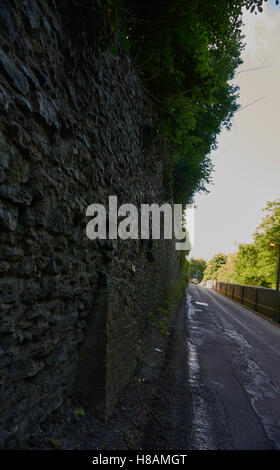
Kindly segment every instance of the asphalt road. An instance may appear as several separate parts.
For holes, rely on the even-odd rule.
[[[191,427],[188,449],[238,449],[263,450],[280,449],[280,328],[271,322],[253,313],[236,303],[208,289],[199,286],[189,285],[185,309],[188,370],[188,387],[191,399]]]

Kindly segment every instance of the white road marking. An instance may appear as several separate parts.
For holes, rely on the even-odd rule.
[[[190,327],[189,332],[189,339],[187,340],[188,350],[189,385],[192,392],[193,400],[193,415],[192,432],[194,447],[194,449],[200,450],[207,449],[216,449],[214,442],[211,435],[209,420],[206,404],[203,396],[200,391],[200,386],[199,382],[200,376],[200,369],[197,346],[192,341],[192,330]],[[197,311],[192,304],[192,298],[190,294],[186,293],[186,300],[188,307],[186,311],[188,315],[186,320],[190,324],[195,323],[195,312]]]
[[[201,302],[195,301],[196,304],[201,305],[208,306],[208,303]]]

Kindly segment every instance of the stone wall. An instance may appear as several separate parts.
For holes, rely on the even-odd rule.
[[[68,33],[55,1],[22,0],[1,2],[0,7],[0,246],[0,359],[1,381],[0,416],[0,447],[5,448],[25,437],[50,413],[75,394],[81,402],[90,407],[104,420],[110,415],[135,366],[137,337],[144,326],[147,313],[161,303],[170,280],[180,277],[180,254],[174,250],[173,241],[91,241],[85,235],[86,207],[93,202],[107,204],[109,195],[117,195],[120,204],[126,202],[139,203],[166,202],[163,179],[164,165],[143,93],[130,58],[123,54],[118,57],[97,50],[82,39]]]

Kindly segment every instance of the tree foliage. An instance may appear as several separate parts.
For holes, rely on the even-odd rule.
[[[237,255],[237,253],[232,253],[228,255],[226,263],[220,266],[218,270],[216,278],[217,278],[217,281],[221,281],[230,283],[234,282],[235,268],[235,262]]]
[[[138,69],[147,98],[150,102],[156,134],[165,140],[169,156],[169,174],[171,178],[172,195],[175,202],[182,203],[190,202],[195,191],[206,191],[205,186],[211,179],[212,163],[209,157],[210,151],[216,148],[217,137],[223,127],[230,130],[232,117],[237,108],[238,89],[229,84],[229,80],[233,78],[235,70],[241,63],[240,55],[243,47],[242,24],[242,10],[244,6],[254,13],[262,11],[263,0],[140,0],[58,0],[64,8],[64,13],[75,26],[75,36],[79,25],[81,34],[96,42],[98,28],[102,46],[110,47],[114,55],[128,50]]]
[[[217,253],[219,254],[215,254],[207,264],[207,266],[205,270],[203,280],[217,280],[218,273],[221,267],[226,264],[228,258],[226,254],[221,253]]]
[[[195,258],[191,258],[190,261],[190,278],[192,279],[196,279],[200,282],[202,281],[205,269],[206,269],[207,264],[205,260],[200,258],[196,259]]]
[[[267,213],[253,235],[254,241],[250,244],[240,244],[237,254],[230,254],[226,264],[219,269],[215,278],[220,281],[248,285],[275,288],[278,265],[278,257],[280,241],[280,199],[272,202],[268,202],[266,206],[263,210]],[[276,247],[271,247],[269,243],[274,243]]]
[[[263,3],[268,1],[266,0],[248,0],[243,3],[248,11],[249,9],[252,14],[254,12],[256,15],[259,11],[261,13],[263,10]],[[275,4],[277,5],[279,4],[279,0],[275,0]]]
[[[140,3],[133,1],[128,2],[132,18],[132,24],[128,34],[140,65],[144,85],[156,114],[161,133],[166,138],[172,165],[175,202],[186,202],[190,200],[193,193],[198,190],[205,190],[205,184],[209,182],[213,167],[208,155],[216,145],[216,138],[223,126],[230,128],[230,120],[236,109],[237,89],[227,83],[233,77],[235,68],[241,63],[240,54],[242,49],[241,16],[241,2],[234,2],[226,0],[202,2],[197,0],[187,1],[178,0],[151,2],[146,0]],[[133,19],[141,18],[140,23],[133,24]]]

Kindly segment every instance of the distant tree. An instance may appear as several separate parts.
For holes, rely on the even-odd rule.
[[[222,253],[221,253],[214,255],[211,260],[207,263],[207,266],[205,270],[203,280],[217,280],[217,278],[218,272],[222,265],[224,265],[227,261],[228,256]]]
[[[202,281],[204,272],[206,268],[207,264],[205,260],[203,259],[197,258],[199,259],[191,258],[190,261],[190,277],[191,279],[195,278],[196,279],[200,282]]]
[[[254,234],[254,242],[250,244],[243,244],[239,245],[238,253],[233,260],[233,272],[230,278],[233,282],[245,285],[249,285],[275,288],[278,264],[278,247],[273,248],[268,244],[271,242],[276,244],[280,244],[280,199],[272,202],[268,202],[266,206],[263,210],[267,213],[260,224],[257,228]],[[220,270],[217,278],[222,281],[223,272],[224,271]]]
[[[257,266],[261,279],[264,279],[268,287],[275,287],[278,263],[278,248],[272,248],[269,244],[270,242],[278,244],[280,243],[280,199],[270,202],[269,201],[263,211],[268,212],[258,227],[254,235],[254,245],[258,253],[258,261]]]
[[[225,264],[222,264],[217,272],[217,280],[223,282],[234,283],[236,279],[235,278],[235,261],[237,257],[237,253],[231,253],[230,255],[229,253],[227,260]]]
[[[261,279],[257,264],[258,264],[258,252],[254,244],[240,244],[238,252],[235,261],[235,276],[236,283],[244,285],[261,286],[268,287],[265,279]]]

